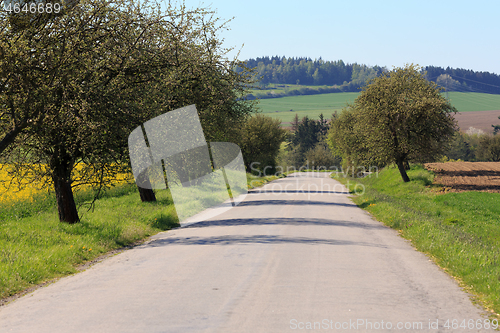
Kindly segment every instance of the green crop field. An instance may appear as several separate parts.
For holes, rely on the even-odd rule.
[[[329,94],[307,95],[286,97],[270,99],[264,99],[259,101],[259,107],[262,113],[268,116],[279,119],[283,122],[291,122],[296,114],[301,118],[307,115],[311,118],[316,119],[322,112],[325,118],[330,118],[334,111],[340,111],[348,102],[352,102],[360,93],[331,93]]]
[[[500,95],[480,93],[471,93],[453,92],[449,92],[449,98],[452,104],[457,108],[459,112],[484,111],[496,110],[500,110]]]
[[[330,118],[333,111],[340,111],[348,102],[352,102],[360,93],[351,92],[349,93],[336,93],[312,95],[294,96],[270,99],[264,99],[259,101],[259,108],[263,114],[279,119],[283,122],[291,122],[297,113],[300,119],[306,115],[316,120],[322,112],[325,118]],[[500,95],[477,93],[450,92],[448,97],[454,106],[461,112],[500,110]]]

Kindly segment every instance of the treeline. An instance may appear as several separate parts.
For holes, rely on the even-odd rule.
[[[386,69],[378,66],[368,67],[370,66],[355,64],[346,64],[342,60],[334,61],[325,61],[321,59],[314,60],[301,57],[295,58],[277,57],[279,56],[269,57],[268,56],[251,59],[245,61],[247,67],[255,69],[255,77],[262,88],[271,83],[284,84],[317,85],[339,86],[339,91],[357,91],[368,80],[375,77]]]
[[[318,120],[305,116],[300,120],[297,113],[292,123],[292,127],[290,131],[280,128],[280,121],[264,115],[259,115],[249,118],[240,131],[240,137],[238,144],[241,148],[243,153],[247,171],[262,176],[266,176],[298,170],[345,170],[345,174],[349,174],[353,176],[362,176],[364,171],[381,168],[392,163],[388,161],[381,161],[387,153],[383,153],[379,150],[374,152],[366,148],[367,141],[363,142],[370,134],[375,133],[375,138],[380,135],[380,131],[367,131],[362,123],[361,128],[356,128],[356,111],[352,109],[340,114],[334,113],[329,121],[321,114]],[[436,146],[440,152],[431,152],[434,148],[419,149],[411,162],[418,163],[425,161],[438,161],[443,162],[456,160],[476,162],[481,161],[500,161],[500,135],[457,131],[453,131],[447,135],[449,139],[443,146]],[[409,167],[409,161],[405,161],[403,166]]]
[[[284,92],[278,92],[274,90],[267,89],[260,91],[254,92],[246,96],[247,99],[252,100],[257,98],[261,99],[278,98],[289,96],[307,95],[322,94],[332,93],[349,92],[353,91],[350,87],[349,85],[344,86],[336,86],[328,87],[320,86],[315,88],[307,87],[296,86],[293,88],[285,87]],[[354,91],[358,91],[357,87]]]
[[[299,120],[298,114],[296,114],[284,148],[279,153],[277,157],[277,169],[282,172],[287,172],[295,170],[305,170],[309,169],[322,170],[338,170],[342,162],[342,158],[334,153],[330,148],[327,141],[327,135],[330,129],[330,124],[325,117],[321,113],[318,120],[312,119],[306,116]]]
[[[446,159],[476,162],[474,161],[487,161],[500,162],[500,135],[494,135],[482,133],[475,133],[467,131],[469,132],[457,132],[449,146],[448,150],[444,155]]]
[[[451,84],[448,87],[450,91],[478,92],[483,93],[500,94],[500,75],[487,72],[477,72],[472,70],[462,69],[457,69],[448,67],[445,69],[441,67],[429,66],[422,69],[427,72],[426,78],[441,85],[446,87],[446,83],[439,81],[448,76],[448,79]]]
[[[349,64],[341,60],[335,61],[325,61],[320,58],[313,60],[307,57],[293,57],[266,56],[245,60],[246,66],[255,70],[254,77],[259,87],[264,88],[270,84],[319,85],[328,85],[332,88],[325,88],[328,92],[321,92],[305,87],[310,91],[295,91],[291,90],[283,95],[300,95],[333,92],[347,92],[358,91],[366,82],[387,70],[385,67],[364,65],[355,63]],[[500,94],[500,75],[487,72],[477,72],[472,70],[427,66],[421,70],[427,72],[426,79],[435,82],[451,91],[478,92]],[[242,68],[237,68],[237,72],[242,71]]]

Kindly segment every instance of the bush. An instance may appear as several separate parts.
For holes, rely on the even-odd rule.
[[[287,131],[281,128],[281,121],[270,117],[259,114],[249,118],[240,130],[237,143],[241,148],[243,155],[247,172],[262,173],[268,174],[275,171],[276,163],[276,159],[281,143],[286,139]]]
[[[479,160],[486,161],[492,161],[496,162],[500,161],[500,136],[498,135],[493,136],[485,135],[480,138],[479,145],[476,152],[476,156]]]
[[[475,159],[474,148],[472,144],[472,140],[471,136],[461,132],[457,132],[453,138],[452,142],[451,142],[448,150],[444,155],[449,159],[455,160],[472,161]]]
[[[294,146],[289,143],[288,147],[283,147],[285,148],[280,149],[277,159],[277,165],[281,172],[285,172],[293,170],[297,170],[304,165],[304,155],[301,151],[300,146]]]
[[[311,169],[317,169],[330,170],[334,167],[339,167],[342,160],[340,157],[334,155],[329,148],[326,142],[323,141],[318,143],[312,148],[308,150],[305,154],[306,164],[310,166]]]

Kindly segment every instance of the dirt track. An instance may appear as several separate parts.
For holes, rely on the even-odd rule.
[[[496,192],[500,193],[500,162],[450,162],[446,163],[429,163],[424,165],[427,169],[436,172],[436,177],[433,183],[445,185],[453,191],[461,192],[462,191],[475,191]]]

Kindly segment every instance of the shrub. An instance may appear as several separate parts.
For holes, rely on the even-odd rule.
[[[274,171],[276,164],[276,159],[281,143],[286,139],[287,131],[281,128],[281,121],[270,117],[259,114],[249,118],[240,130],[237,142],[242,150],[243,155],[247,172],[264,172],[267,174]]]
[[[486,161],[494,161],[496,162],[500,161],[500,136],[497,135],[493,136],[482,136],[479,142],[479,145],[476,152],[476,156],[479,160]]]
[[[307,151],[305,155],[306,164],[310,166],[313,169],[320,169],[329,170],[333,167],[339,167],[342,159],[339,157],[334,155],[329,148],[326,142],[323,141],[318,143],[312,148]]]

